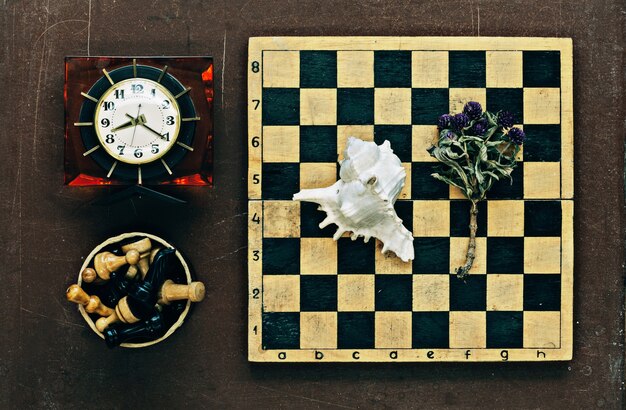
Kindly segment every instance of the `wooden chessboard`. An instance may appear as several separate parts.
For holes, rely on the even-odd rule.
[[[249,165],[248,176],[249,222],[249,361],[527,361],[570,360],[572,355],[573,257],[573,162],[572,43],[570,39],[530,38],[374,37],[283,37],[250,39],[248,68],[249,118]],[[344,238],[333,242],[334,225],[321,230],[318,225],[325,215],[316,204],[293,202],[292,195],[302,189],[328,186],[336,181],[342,151],[349,135],[381,143],[387,139],[407,170],[406,185],[394,208],[414,235],[415,261],[404,263],[394,256],[382,256],[380,243]],[[479,206],[478,254],[469,278],[465,282],[450,273],[463,262],[468,239],[469,204],[458,191],[429,176],[438,165],[426,151],[437,134],[436,121],[441,113],[459,112],[468,100],[479,101],[486,110],[510,110],[527,135],[512,182],[499,182]]]

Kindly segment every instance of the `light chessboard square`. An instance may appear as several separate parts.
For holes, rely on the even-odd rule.
[[[263,130],[263,162],[299,162],[300,157],[299,148],[299,126],[265,126]]]
[[[486,86],[496,88],[519,88],[523,87],[523,53],[520,51],[486,51]]]
[[[444,51],[412,51],[412,87],[417,88],[448,88],[448,52]]]
[[[295,51],[266,51],[263,56],[263,64],[262,68],[264,87],[291,87],[295,88],[299,87],[300,70],[299,69],[300,65],[299,52]]]

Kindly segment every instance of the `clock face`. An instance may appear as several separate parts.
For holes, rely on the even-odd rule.
[[[168,176],[174,176],[175,168],[193,148],[196,121],[201,119],[197,116],[190,94],[190,88],[186,87],[167,71],[167,66],[160,68],[143,65],[137,65],[135,61],[133,65],[123,66],[109,72],[102,70],[103,76],[92,85],[88,92],[82,92],[83,101],[78,121],[73,124],[80,127],[82,140],[85,147],[84,156],[92,158],[106,173],[106,178],[114,178],[131,182],[156,181]]]
[[[94,121],[94,126],[101,145],[109,155],[119,161],[131,164],[144,164],[157,160],[166,154],[175,143],[180,129],[181,117],[179,106],[173,95],[164,87],[155,81],[142,78],[131,78],[119,82],[110,87],[101,97],[95,112]]]

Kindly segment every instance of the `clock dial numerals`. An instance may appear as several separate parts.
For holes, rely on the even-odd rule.
[[[143,78],[131,78],[114,84],[101,97],[96,109],[94,125],[101,144],[109,154],[117,160],[131,164],[143,164],[159,159],[169,151],[175,144],[180,128],[181,119],[180,110],[175,98],[165,87],[154,81]]]

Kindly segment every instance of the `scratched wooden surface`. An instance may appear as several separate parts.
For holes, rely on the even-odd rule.
[[[135,0],[32,1],[0,0],[0,143],[0,227],[0,262],[3,291],[0,295],[0,407],[93,408],[163,407],[278,408],[458,407],[533,408],[623,408],[623,217],[624,53],[624,6],[621,0],[572,1],[442,0],[412,4],[408,1],[348,1],[338,4],[328,1],[167,1]],[[574,361],[566,363],[359,365],[252,365],[246,361],[246,123],[246,65],[247,37],[277,35],[477,35],[553,36],[574,38],[574,61],[576,241]],[[63,101],[63,56],[86,55],[214,55],[216,64],[215,189],[188,189],[189,209],[171,216],[175,210],[128,204],[99,208],[86,204],[98,194],[97,190],[62,187]],[[81,265],[81,257],[106,236],[137,229],[152,232],[178,245],[190,259],[199,278],[207,283],[207,299],[194,310],[188,322],[167,343],[138,351],[108,351],[83,323],[77,311],[64,300],[64,291]]]

